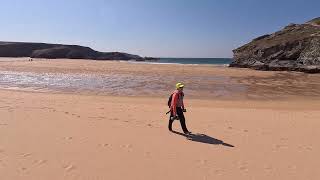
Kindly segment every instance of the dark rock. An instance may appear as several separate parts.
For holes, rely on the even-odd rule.
[[[315,23],[320,23],[320,18],[317,18],[304,24],[290,24],[283,29],[270,35],[264,35],[255,39],[251,42],[241,47],[234,50],[234,60],[230,65],[230,67],[239,67],[250,68],[260,70],[289,71],[300,71],[310,73],[320,73],[320,26]]]
[[[253,39],[253,41],[261,40],[262,39],[266,38],[270,36],[269,34],[265,34],[267,35],[263,35],[257,38]]]
[[[160,60],[160,58],[150,57],[144,57],[145,60],[150,61],[156,61]]]
[[[139,56],[120,52],[99,52],[92,49],[88,47],[86,47],[75,45],[50,44],[42,43],[36,43],[14,42],[0,42],[0,57],[21,57],[42,58],[55,59],[59,58],[76,59],[82,59],[105,60],[140,60],[145,59]]]

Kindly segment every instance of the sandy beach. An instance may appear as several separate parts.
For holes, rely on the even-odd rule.
[[[167,98],[175,84],[180,81],[184,82],[187,86],[185,91],[189,98],[212,100],[222,99],[233,100],[277,100],[294,99],[303,100],[308,99],[313,100],[317,99],[320,100],[320,74],[308,74],[296,72],[286,72],[258,71],[247,69],[232,68],[208,65],[183,65],[161,64],[133,63],[114,61],[71,60],[67,59],[50,60],[40,59],[34,59],[31,63],[28,58],[0,58],[0,69],[1,73],[0,82],[2,89],[14,89],[40,91],[46,92],[51,91],[75,93],[80,94],[130,96],[143,96]],[[62,81],[54,82],[57,78]],[[7,79],[8,76],[12,76],[12,79]],[[23,82],[17,84],[17,80]]]
[[[42,74],[40,73],[102,75],[127,75],[131,77],[139,76],[167,78],[169,72],[174,77],[166,81],[145,80],[147,84],[138,84],[143,88],[150,87],[155,89],[141,93],[129,94],[124,90],[119,94],[113,94],[118,89],[106,89],[107,93],[97,91],[91,92],[65,88],[52,90],[41,86],[27,87],[18,84],[13,86],[11,81],[1,81],[0,100],[0,175],[2,180],[58,180],[149,179],[183,179],[190,180],[223,179],[227,180],[234,179],[240,180],[257,179],[261,180],[278,179],[299,180],[303,179],[318,180],[320,176],[318,154],[320,147],[318,139],[320,135],[320,99],[320,75],[283,72],[268,72],[201,65],[197,66],[179,65],[158,65],[122,62],[108,62],[77,60],[45,60],[37,59],[31,62],[24,58],[13,59],[4,58],[0,60],[0,72]],[[186,89],[187,126],[194,135],[187,137],[183,135],[179,123],[174,123],[175,134],[167,130],[168,117],[164,114],[168,109],[166,105],[167,97],[171,93],[173,83],[181,79],[185,79]],[[148,86],[153,82],[160,86]],[[211,79],[207,77],[220,77],[217,79]]]

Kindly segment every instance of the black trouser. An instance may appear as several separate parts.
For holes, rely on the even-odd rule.
[[[181,126],[182,129],[184,133],[185,133],[189,132],[186,126],[185,119],[183,111],[181,107],[177,107],[176,110]],[[169,120],[169,124],[168,127],[171,132],[172,130],[172,124],[174,120],[171,120],[172,115],[173,116],[172,112],[171,112]]]

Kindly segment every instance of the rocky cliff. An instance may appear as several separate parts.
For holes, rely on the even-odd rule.
[[[311,73],[320,73],[320,17],[303,24],[290,24],[283,29],[272,34],[264,35],[255,39],[251,42],[234,50],[234,60],[230,65],[230,67],[239,67],[250,68],[260,70],[295,71],[299,71]]]
[[[21,57],[42,58],[55,59],[59,58],[78,59],[108,60],[145,60],[141,57],[136,55],[118,52],[99,52],[92,49],[88,47],[86,47],[75,45],[50,44],[42,43],[36,43],[14,42],[0,42],[0,57]]]

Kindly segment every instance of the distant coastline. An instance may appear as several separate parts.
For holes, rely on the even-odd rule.
[[[0,57],[28,57],[33,58],[56,59],[79,59],[102,60],[137,60],[141,61],[154,59],[152,57],[148,57],[144,58],[140,56],[126,53],[122,52],[102,52],[96,51],[88,47],[76,45],[54,44],[43,43],[25,42],[10,42],[0,41]]]

